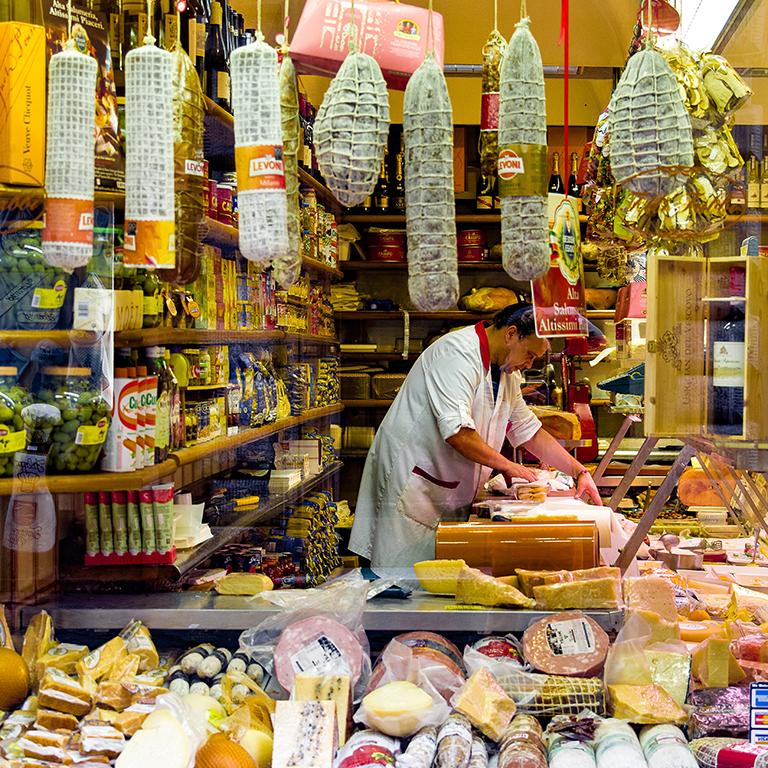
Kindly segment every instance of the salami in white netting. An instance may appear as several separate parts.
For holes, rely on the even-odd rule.
[[[386,148],[390,118],[386,85],[378,65],[372,57],[357,52],[354,40],[350,38],[350,52],[329,86],[317,115],[314,130],[314,144],[320,169],[328,186],[340,203],[346,206],[359,205],[373,192]]]
[[[235,147],[238,193],[240,251],[247,259],[267,268],[275,258],[284,257],[288,247],[286,185],[284,164],[277,57],[277,52],[261,40],[237,49],[230,56],[232,100],[235,123]]]
[[[499,148],[498,169],[502,217],[502,254],[504,270],[515,280],[536,280],[549,270],[550,256],[546,176],[547,151],[546,111],[543,69],[539,49],[529,29],[530,20],[526,17],[519,22],[507,48],[501,67],[498,144]]]
[[[631,57],[613,94],[609,106],[609,126],[611,170],[617,182],[625,185],[633,192],[645,195],[667,194],[679,185],[674,175],[664,170],[653,171],[666,166],[691,166],[693,162],[693,145],[691,124],[674,74],[663,55],[651,49],[645,49]]]
[[[75,50],[71,39],[67,49],[52,56],[49,65],[47,141],[45,184],[48,198],[46,209],[46,224],[43,232],[42,251],[46,262],[69,272],[88,263],[93,253],[94,138],[95,117],[94,102],[97,68],[96,60]]]
[[[451,104],[443,72],[434,59],[434,54],[431,50],[409,81],[404,96],[403,126],[405,145],[405,180],[409,283],[409,291],[412,302],[421,311],[437,311],[447,309],[455,304],[459,295],[453,178],[453,128]]]

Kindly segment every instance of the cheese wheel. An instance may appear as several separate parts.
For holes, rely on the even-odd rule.
[[[547,674],[582,677],[598,677],[602,671],[610,643],[608,636],[594,620],[580,613],[562,613],[544,618],[530,626],[523,636],[523,652],[526,659],[538,670]]]
[[[725,634],[725,629],[723,625],[715,622],[704,622],[678,621],[681,638],[684,642],[695,643],[701,642],[711,635]]]

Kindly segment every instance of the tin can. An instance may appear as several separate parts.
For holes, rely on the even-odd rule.
[[[486,245],[486,234],[484,229],[469,229],[467,230],[461,230],[457,232],[457,244],[459,247],[464,246],[482,246]]]
[[[215,220],[218,216],[218,185],[216,180],[209,178],[207,183],[208,189],[206,215],[210,218]]]
[[[225,183],[221,183],[217,185],[217,218],[220,223],[232,226],[232,185]]]

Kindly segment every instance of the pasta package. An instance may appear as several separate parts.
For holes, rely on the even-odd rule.
[[[421,311],[440,311],[455,305],[459,295],[453,178],[453,127],[451,103],[442,70],[435,61],[433,52],[429,52],[424,61],[410,80],[405,90],[403,121],[405,156],[406,221],[408,246],[409,291],[412,302]]]
[[[498,132],[500,77],[500,67],[507,45],[505,39],[495,28],[489,36],[483,48],[482,98],[481,107],[480,146],[480,167],[482,176],[488,176],[495,172],[498,160]]]
[[[540,52],[535,40],[529,30],[530,20],[526,17],[519,22],[507,48],[501,68],[498,142],[499,148],[498,171],[501,206],[502,261],[505,272],[517,280],[534,280],[544,275],[550,267],[550,254],[547,200],[547,134],[544,78]]]
[[[374,192],[386,147],[390,120],[387,89],[378,64],[371,56],[357,52],[352,40],[349,54],[329,86],[317,115],[314,131],[314,144],[320,170],[333,194],[341,204],[348,206],[358,205]]]

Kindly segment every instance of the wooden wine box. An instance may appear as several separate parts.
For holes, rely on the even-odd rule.
[[[716,437],[727,440],[768,441],[768,329],[761,329],[761,318],[768,317],[768,252],[758,248],[757,238],[751,236],[743,242],[740,254],[732,258],[697,259],[681,257],[650,258],[648,265],[648,297],[645,384],[645,433],[649,436],[695,436]],[[730,268],[742,265],[746,270],[744,380],[744,426],[742,435],[719,435],[711,428],[710,405],[713,342],[708,337],[708,324],[724,317],[730,307]]]

